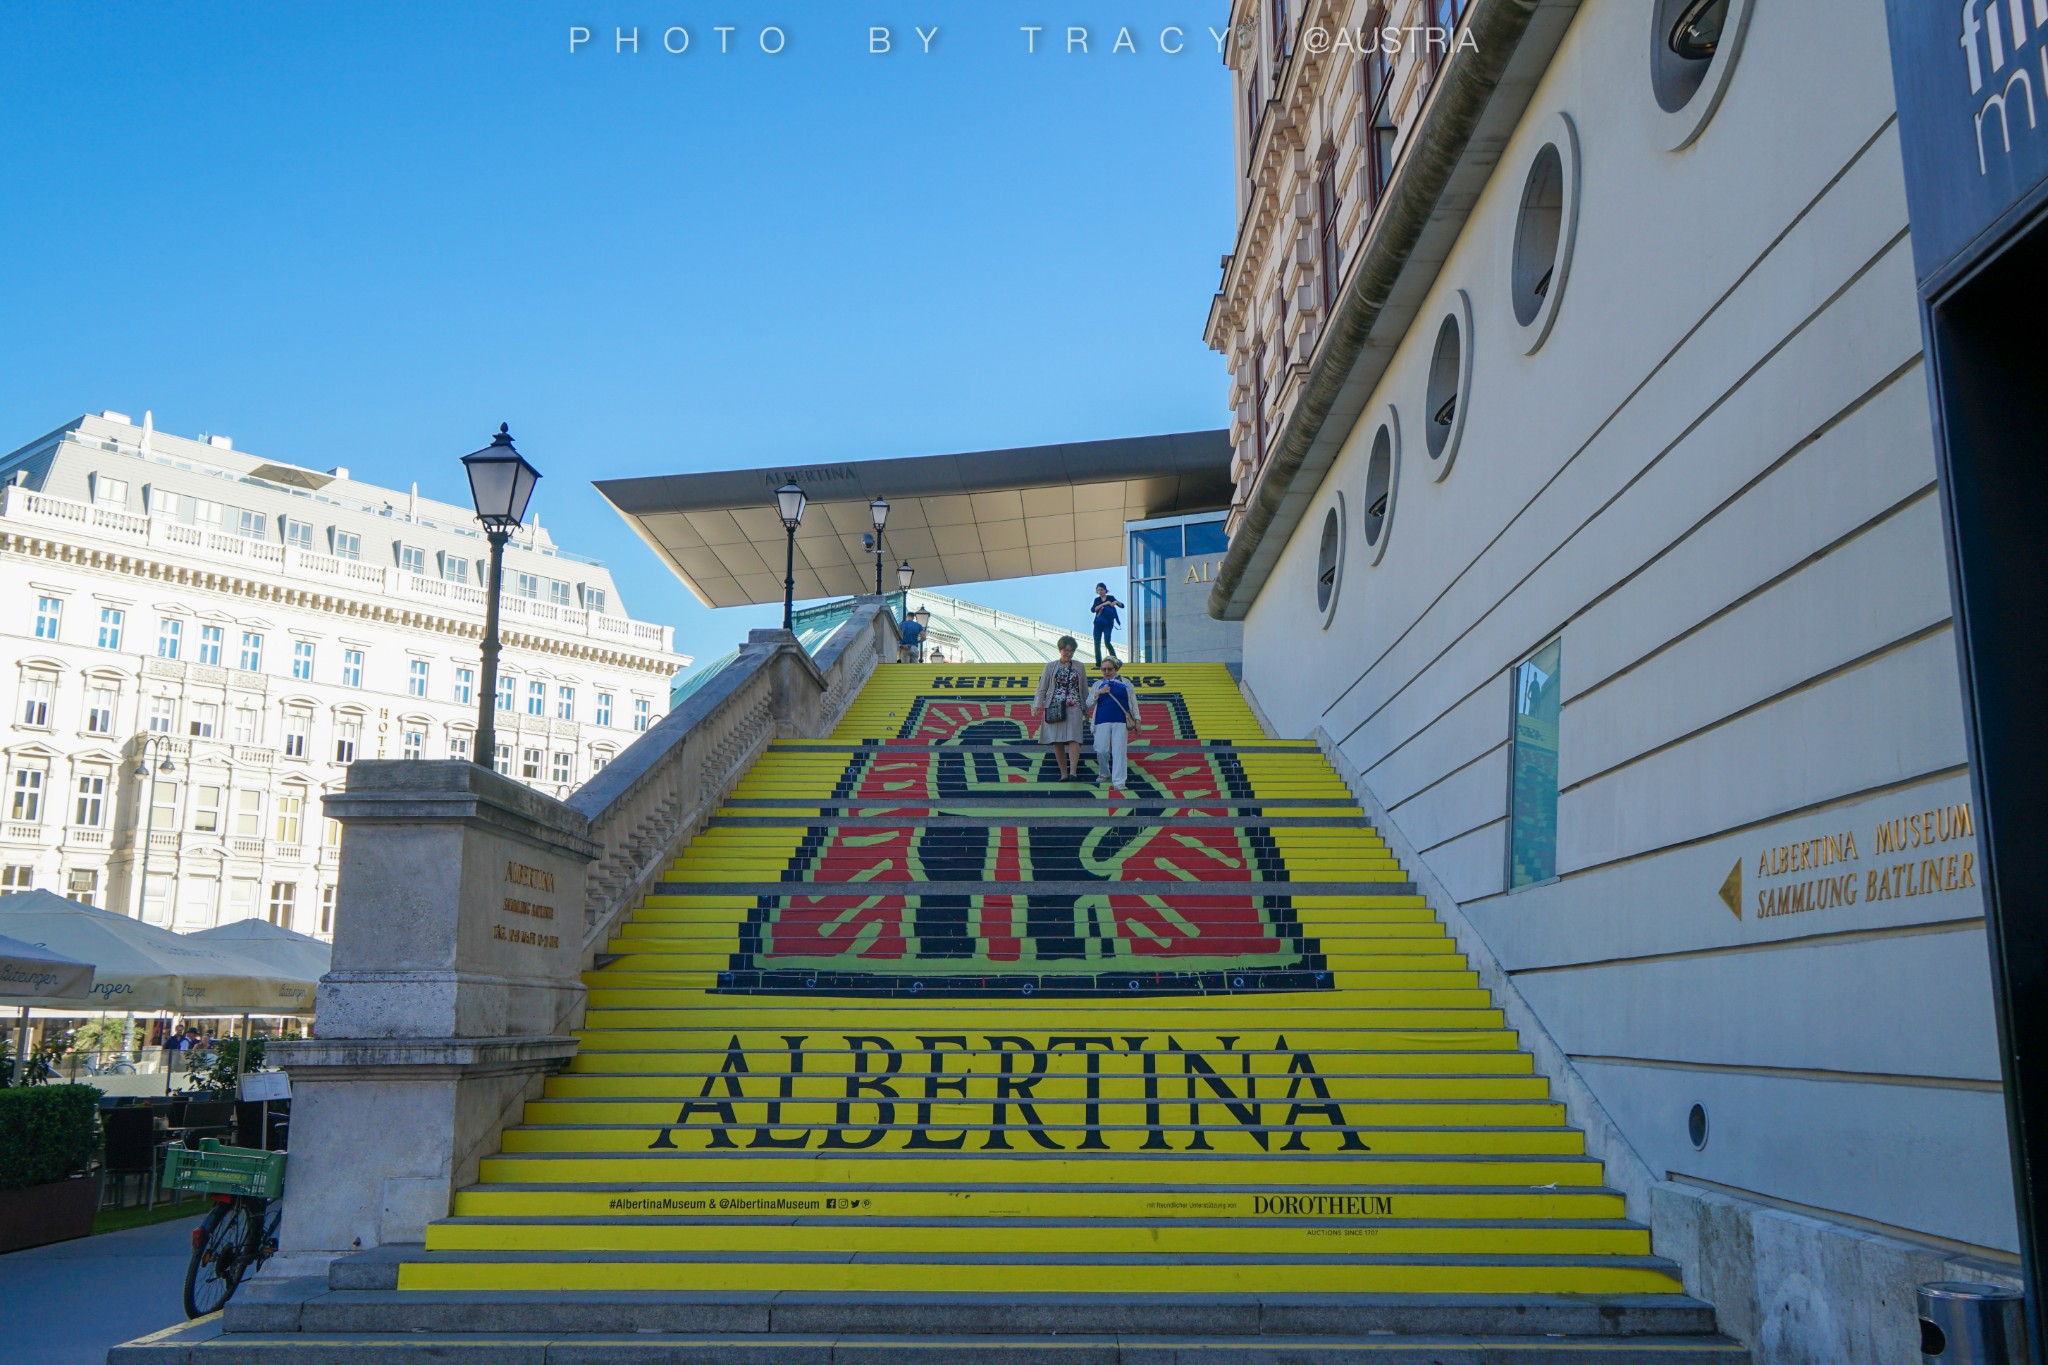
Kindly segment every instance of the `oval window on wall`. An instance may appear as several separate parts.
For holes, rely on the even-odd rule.
[[[1472,313],[1469,295],[1461,289],[1440,324],[1427,382],[1425,398],[1425,442],[1436,480],[1445,478],[1455,457],[1465,421],[1473,364]]]
[[[1515,226],[1510,263],[1510,289],[1515,318],[1525,335],[1526,352],[1533,354],[1546,341],[1569,277],[1578,214],[1580,165],[1576,128],[1569,116],[1560,112],[1551,119],[1547,137],[1530,162]]]
[[[1668,150],[1681,150],[1696,140],[1718,107],[1739,54],[1753,0],[1656,0],[1650,5],[1651,17],[1649,70],[1650,86],[1657,108],[1661,139]]]
[[[1391,407],[1374,437],[1367,460],[1364,499],[1364,537],[1370,553],[1369,563],[1375,565],[1383,559],[1390,536],[1399,476],[1400,442],[1397,413]]]
[[[1326,515],[1320,541],[1317,560],[1316,601],[1323,618],[1323,627],[1327,629],[1334,614],[1342,575],[1345,545],[1344,506],[1343,494],[1338,493],[1336,505]]]

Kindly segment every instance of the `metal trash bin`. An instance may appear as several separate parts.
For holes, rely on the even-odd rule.
[[[1917,1293],[1923,1360],[1931,1365],[2031,1365],[2024,1315],[2024,1297],[2019,1290],[1978,1283],[1947,1282],[1921,1285]]]

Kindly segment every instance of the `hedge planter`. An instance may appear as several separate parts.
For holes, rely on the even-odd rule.
[[[98,1143],[98,1090],[84,1085],[0,1088],[0,1253],[90,1235],[100,1182],[86,1176]]]
[[[86,1176],[33,1186],[0,1190],[0,1254],[88,1236],[92,1231],[98,1201],[98,1181]]]

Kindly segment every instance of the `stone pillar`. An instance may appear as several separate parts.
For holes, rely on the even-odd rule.
[[[291,1148],[278,1275],[315,1274],[335,1256],[390,1243],[420,1242],[427,1223],[448,1213],[453,1191],[476,1180],[480,1158],[495,1152],[502,1130],[575,1049],[570,1032],[581,1021],[585,875],[598,850],[587,819],[567,806],[471,762],[359,761],[349,768],[347,789],[325,798],[325,812],[344,824],[332,970],[319,984],[313,1039],[273,1046],[270,1056],[290,1073],[293,1089]]]

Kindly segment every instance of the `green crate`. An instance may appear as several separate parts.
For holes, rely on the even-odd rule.
[[[162,1185],[209,1194],[238,1195],[276,1199],[282,1192],[286,1154],[225,1146],[215,1139],[205,1138],[196,1151],[175,1145],[166,1151]]]

